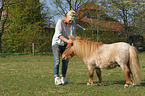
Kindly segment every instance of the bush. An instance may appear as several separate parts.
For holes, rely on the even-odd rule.
[[[32,43],[36,44],[35,45],[35,52],[47,52],[51,51],[51,41],[53,33],[54,32],[45,32],[45,30],[43,28],[36,24],[37,25],[30,25],[24,26],[26,27],[20,30],[18,29],[20,28],[13,28],[13,27],[17,27],[16,26],[12,26],[12,30],[7,30],[6,34],[2,37],[2,52],[5,53],[32,53]]]

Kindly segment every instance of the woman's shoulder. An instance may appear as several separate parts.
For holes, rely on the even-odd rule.
[[[58,22],[62,22],[62,19],[59,19]]]
[[[59,25],[63,23],[62,19],[59,19],[56,24],[60,24]]]

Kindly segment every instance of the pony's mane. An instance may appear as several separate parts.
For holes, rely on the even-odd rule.
[[[87,38],[87,39],[79,37],[75,37],[73,40],[73,44],[75,51],[76,54],[81,58],[85,57],[89,57],[94,53],[97,48],[99,48],[100,45],[101,47],[102,43],[103,42],[98,42],[92,41]]]

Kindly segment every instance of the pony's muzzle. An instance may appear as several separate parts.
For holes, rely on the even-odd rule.
[[[62,56],[62,60],[66,60],[66,57],[64,56]]]

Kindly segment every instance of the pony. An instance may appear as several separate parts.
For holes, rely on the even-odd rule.
[[[94,70],[95,70],[99,80],[98,85],[101,85],[102,83],[101,70],[102,68],[106,69],[110,69],[118,67],[121,67],[124,72],[126,76],[126,82],[124,86],[124,88],[126,88],[130,85],[132,84],[133,86],[138,85],[141,83],[141,74],[139,61],[137,51],[135,47],[128,44],[129,43],[121,42],[109,44],[104,44],[101,42],[97,42],[86,39],[79,37],[70,36],[70,39],[72,39],[73,43],[67,45],[66,49],[65,50],[62,55],[62,59],[68,59],[76,55],[81,58],[86,65],[87,65],[89,72],[89,81],[87,84],[88,86],[93,84],[93,80]],[[131,76],[132,78],[132,83],[131,80]]]

